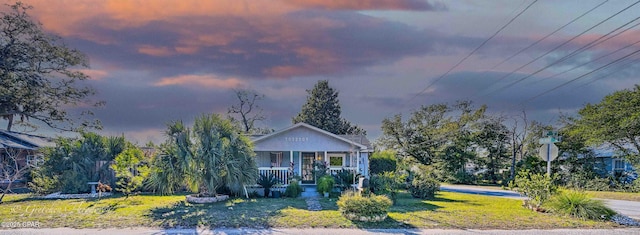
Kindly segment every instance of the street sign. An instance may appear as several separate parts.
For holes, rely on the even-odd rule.
[[[543,144],[539,149],[539,155],[542,160],[547,161],[552,161],[556,159],[558,155],[559,150],[557,146],[552,143],[548,143],[550,144]]]
[[[540,138],[539,140],[539,144],[551,144],[559,142],[561,142],[561,138],[559,137],[547,136],[549,137]]]

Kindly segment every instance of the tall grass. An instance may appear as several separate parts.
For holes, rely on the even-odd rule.
[[[547,203],[547,207],[553,212],[570,216],[582,219],[599,220],[607,220],[617,213],[604,205],[604,202],[590,197],[585,193],[577,191],[563,191],[563,192],[555,196]]]

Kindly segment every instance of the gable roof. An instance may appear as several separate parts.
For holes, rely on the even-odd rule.
[[[367,141],[355,141],[359,138],[349,138],[350,135],[336,135],[330,132],[321,129],[311,125],[304,123],[298,123],[286,128],[269,134],[259,136],[253,135],[255,136],[250,136],[251,140],[256,143],[273,137],[289,131],[298,128],[306,128],[330,137],[352,145],[358,146],[360,149],[365,150],[370,148],[370,144],[368,146],[362,143],[369,143],[365,136],[360,136],[359,140],[363,139]]]
[[[56,145],[51,138],[44,137],[40,136],[17,132],[8,131],[0,130],[0,148],[13,148],[33,150],[37,149],[41,147],[52,147]]]

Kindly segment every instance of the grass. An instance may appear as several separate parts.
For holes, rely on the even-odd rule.
[[[640,193],[622,192],[599,191],[598,191],[587,191],[587,194],[595,198],[606,199],[622,200],[633,201],[639,201],[640,203]]]
[[[184,195],[168,196],[140,195],[125,199],[121,197],[104,198],[100,200],[71,199],[65,200],[39,200],[31,199],[24,195],[10,195],[0,207],[0,221],[39,222],[44,227],[100,228],[111,227],[121,228],[132,227],[250,227],[254,228],[285,227],[307,228],[312,227],[345,228],[449,228],[472,229],[540,229],[563,228],[609,228],[618,226],[608,222],[587,221],[549,214],[543,214],[524,209],[521,201],[517,200],[447,192],[439,192],[434,200],[421,200],[412,198],[407,192],[399,193],[397,204],[390,208],[389,217],[385,221],[376,223],[352,222],[341,215],[336,205],[336,198],[321,198],[322,211],[307,211],[305,200],[300,198],[292,199],[234,199],[224,202],[205,205],[195,205],[184,202]]]

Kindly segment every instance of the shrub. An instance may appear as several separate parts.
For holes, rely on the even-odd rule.
[[[39,168],[32,170],[31,174],[32,178],[31,182],[28,183],[29,188],[34,192],[41,195],[51,193],[55,191],[57,186],[59,182],[58,176],[49,176],[45,175],[38,170],[43,168]]]
[[[303,189],[302,188],[298,182],[298,181],[294,179],[292,180],[291,180],[285,191],[285,196],[294,198],[300,196],[302,192]]]
[[[533,209],[537,209],[552,196],[557,192],[558,188],[553,182],[555,180],[556,176],[543,175],[538,173],[534,174],[527,169],[519,172],[515,179],[516,190],[521,193],[529,197],[529,200],[525,201],[525,205],[533,207]]]
[[[330,192],[333,188],[335,184],[335,182],[332,176],[326,175],[318,179],[317,186],[317,191],[320,193],[326,193]]]
[[[544,205],[548,206],[551,211],[561,214],[568,215],[578,218],[596,220],[607,220],[612,216],[616,214],[616,212],[605,206],[603,201],[597,200],[591,198],[583,192],[573,191],[565,191],[549,200],[549,202]]]
[[[434,177],[416,175],[413,180],[409,189],[410,192],[413,197],[418,198],[425,199],[434,197],[436,192],[440,190],[440,184]]]
[[[395,205],[397,197],[397,190],[402,188],[406,177],[406,175],[397,174],[393,172],[384,172],[384,173],[371,176],[370,185],[371,191],[378,195],[388,195]]]
[[[65,171],[61,177],[61,192],[67,194],[71,194],[84,193],[89,192],[90,189],[87,183],[88,181],[87,177],[75,171]]]
[[[596,191],[608,191],[610,188],[610,184],[609,179],[603,178],[594,178],[596,179],[592,179],[585,182],[584,187],[585,190]]]
[[[385,172],[392,172],[396,170],[397,165],[397,161],[395,155],[394,157],[394,152],[390,151],[384,151],[380,152],[376,152],[372,154],[369,160],[370,162],[370,174],[379,174]]]
[[[143,186],[143,181],[147,178],[149,171],[148,166],[141,161],[144,159],[144,154],[138,147],[132,147],[125,150],[121,153],[117,155],[111,167],[114,171],[118,180],[116,189],[124,194],[127,199],[133,192],[134,192]]]
[[[341,191],[345,190],[351,187],[352,184],[354,184],[354,174],[350,171],[345,169],[341,169],[343,170],[338,171],[336,175],[334,175],[335,181],[338,187],[339,187]]]
[[[340,211],[343,215],[354,214],[358,216],[363,216],[370,217],[375,216],[386,215],[389,208],[392,204],[391,200],[387,196],[381,195],[363,196],[356,192],[349,191],[342,194],[342,196],[338,199],[337,204]]]

